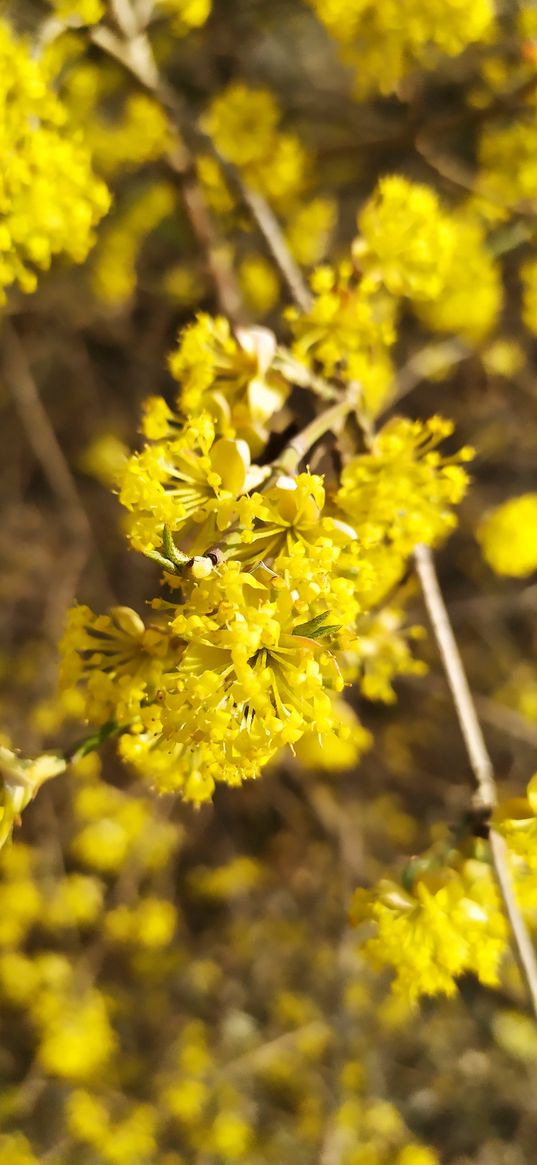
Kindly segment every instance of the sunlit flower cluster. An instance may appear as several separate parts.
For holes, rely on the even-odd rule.
[[[481,438],[483,491],[505,432],[523,443],[522,475],[535,452],[531,427],[518,422],[534,405],[530,374],[537,320],[535,247],[537,14],[531,3],[499,7],[489,0],[335,0],[225,5],[206,0],[54,0],[35,6],[6,0],[14,27],[0,22],[0,300],[12,289],[14,367],[6,344],[6,383],[25,428],[22,469],[2,466],[15,513],[0,541],[31,575],[27,590],[2,575],[0,599],[15,593],[13,626],[0,638],[0,714],[29,745],[24,758],[7,734],[0,736],[0,1008],[2,1017],[0,1165],[309,1165],[459,1165],[532,1155],[531,1076],[519,1144],[507,1144],[519,1075],[537,1065],[537,1035],[517,1006],[521,985],[490,837],[504,849],[520,919],[533,929],[537,915],[537,781],[491,810],[458,816],[467,764],[447,751],[441,679],[419,684],[434,655],[418,613],[417,546],[441,547],[454,528],[473,453],[436,409],[462,419],[493,407]],[[537,496],[513,485],[502,494],[513,499],[475,519],[454,547],[454,586],[480,572],[511,622],[498,630],[493,618],[467,658],[494,729],[532,743],[537,719],[537,678],[514,649],[532,594],[494,581],[478,555],[498,574],[520,579],[537,569]],[[112,200],[84,280],[49,277],[19,322],[20,297],[57,258],[83,262]],[[50,521],[54,584],[41,587],[39,507]],[[118,505],[101,539],[99,491],[88,475],[116,492]],[[41,590],[42,637],[17,652]],[[122,445],[143,394],[147,397],[135,452]],[[518,407],[494,412],[513,379]],[[460,1122],[452,1138],[446,1118],[454,1091]],[[442,818],[430,850],[422,837],[431,816]],[[516,794],[517,758],[502,767],[498,767]],[[435,994],[445,999],[417,1018],[417,1002]],[[68,606],[59,662],[51,647]],[[467,1027],[480,1029],[466,1056]]]
[[[360,928],[361,946],[366,957],[378,968],[388,967],[394,975],[393,990],[412,1006],[422,995],[455,994],[459,978],[470,971],[486,986],[499,986],[501,973],[511,961],[507,924],[492,867],[488,840],[473,836],[468,826],[459,835],[437,841],[427,853],[408,862],[398,880],[383,879],[371,890],[355,890],[350,909],[351,922]],[[535,881],[537,822],[537,779],[534,775],[528,786],[526,796],[503,800],[492,814],[490,827],[506,839],[517,901],[521,912],[533,921],[537,902]]]
[[[106,186],[93,175],[88,151],[81,132],[68,127],[66,109],[49,87],[46,73],[31,56],[28,46],[15,38],[6,22],[0,24],[0,90],[2,171],[0,189],[2,220],[0,231],[0,293],[15,282],[27,293],[35,289],[38,270],[49,268],[52,256],[63,255],[76,263],[84,260],[94,240],[94,228],[109,208],[110,199]]]
[[[530,574],[537,569],[537,493],[527,493],[503,503],[485,516],[479,527],[477,534],[484,558],[496,573],[509,576],[520,577]]]
[[[380,882],[373,892],[355,891],[351,908],[351,920],[356,924],[373,923],[373,934],[365,940],[365,951],[378,967],[389,966],[395,973],[394,990],[401,993],[408,1002],[415,1002],[421,995],[454,994],[457,988],[457,978],[471,971],[487,986],[498,986],[501,961],[507,951],[507,930],[492,872],[486,863],[469,859],[454,869],[449,866],[428,871],[416,877],[409,890],[389,880]]]
[[[224,158],[240,167],[246,179],[277,205],[281,202],[285,205],[305,191],[311,161],[308,153],[297,136],[282,131],[279,126],[281,115],[274,94],[266,89],[254,89],[236,82],[218,95],[204,115],[203,125]]]
[[[402,5],[395,0],[389,0],[380,5],[364,0],[309,0],[314,10],[340,46],[342,59],[355,70],[354,85],[356,94],[362,98],[377,92],[388,94],[395,90],[406,76],[418,67],[434,68],[442,54],[455,57],[474,42],[487,41],[493,33],[494,19],[494,6],[491,0],[475,0],[464,6],[457,0],[430,2],[426,0],[406,0]]]
[[[310,755],[325,741],[338,741],[340,754],[354,760],[369,740],[352,712],[342,712],[339,696],[345,684],[357,681],[369,699],[393,700],[392,681],[397,674],[422,669],[409,652],[414,629],[405,629],[401,612],[373,610],[398,583],[407,558],[418,540],[434,545],[453,528],[453,507],[463,495],[468,480],[462,465],[468,451],[444,459],[436,447],[453,427],[438,417],[425,424],[398,420],[381,430],[370,450],[350,460],[338,485],[327,486],[323,475],[252,464],[250,446],[260,450],[270,405],[284,400],[291,386],[271,368],[277,349],[269,331],[239,329],[235,337],[224,320],[202,316],[184,332],[170,366],[181,387],[173,410],[158,396],[147,401],[143,425],[145,445],[118,470],[119,498],[129,512],[128,531],[133,548],[155,560],[164,571],[165,593],[152,603],[153,616],[146,620],[123,606],[97,617],[85,606],[73,608],[63,646],[63,684],[84,686],[87,718],[96,726],[117,725],[122,755],[161,790],[172,790],[197,803],[210,798],[217,782],[235,785],[255,776],[286,746],[294,749],[305,736]]]

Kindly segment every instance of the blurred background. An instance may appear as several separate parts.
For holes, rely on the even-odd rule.
[[[437,2],[368,5],[344,0],[193,0],[142,7],[157,61],[184,115],[179,163],[167,120],[151,95],[108,50],[97,28],[117,29],[119,4],[102,10],[103,25],[85,27],[74,5],[17,3],[5,13],[46,62],[74,127],[83,126],[99,173],[114,197],[84,266],[55,261],[32,295],[10,290],[0,336],[0,601],[0,707],[3,738],[32,755],[81,736],[76,694],[57,695],[58,639],[74,598],[99,610],[119,601],[142,612],[159,569],[128,550],[112,482],[127,449],[137,447],[141,402],[150,394],[174,395],[166,361],[181,328],[199,310],[218,312],[237,294],[243,317],[266,324],[285,340],[288,293],[258,231],[195,130],[207,126],[223,155],[258,181],[302,270],[344,258],[356,231],[356,215],[381,175],[397,173],[434,188],[446,206],[479,218],[490,260],[488,299],[470,248],[460,254],[460,287],[443,319],[405,307],[393,360],[393,379],[377,411],[423,418],[439,411],[456,421],[456,443],[477,446],[472,488],[461,509],[459,529],[439,556],[440,575],[503,793],[520,795],[534,770],[537,739],[536,585],[531,578],[499,578],[483,559],[475,531],[491,506],[536,489],[537,403],[535,372],[537,321],[537,14],[534,5]],[[411,646],[430,674],[396,678],[393,704],[350,697],[375,742],[355,769],[331,772],[286,758],[254,785],[217,791],[214,804],[199,811],[153,794],[122,769],[111,746],[42,790],[0,866],[0,1163],[7,1165],[217,1165],[234,1161],[302,1165],[530,1165],[536,1140],[537,1034],[515,983],[495,993],[467,978],[453,1000],[430,1000],[413,1015],[390,993],[389,980],[367,966],[346,917],[352,890],[394,872],[460,818],[468,804],[471,774],[434,646],[426,636]],[[277,416],[275,448],[309,415],[305,394]],[[412,577],[404,583],[402,630],[427,621]],[[273,118],[279,148],[257,156],[251,142],[269,140]]]

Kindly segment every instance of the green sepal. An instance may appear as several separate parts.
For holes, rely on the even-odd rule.
[[[340,625],[326,625],[325,621],[328,617],[328,611],[323,613],[302,624],[295,627],[293,631],[293,635],[298,635],[312,639],[320,639],[336,633],[340,630]]]

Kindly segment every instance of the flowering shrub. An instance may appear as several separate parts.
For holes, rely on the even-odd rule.
[[[534,385],[535,288],[535,13],[531,5],[388,3],[317,0],[299,6],[202,0],[54,0],[25,10],[9,3],[0,26],[2,380],[7,501],[0,542],[7,564],[1,587],[9,618],[0,627],[1,778],[0,881],[1,1165],[225,1165],[229,1162],[341,1165],[523,1165],[534,1145],[533,1093],[537,1040],[525,1006],[537,1013],[535,779],[528,747],[536,743],[537,678],[526,648],[533,645],[531,573],[537,568]],[[479,715],[521,746],[486,750]],[[453,604],[451,621],[432,561],[437,551]],[[462,735],[455,736],[440,669],[447,677]],[[459,635],[477,696],[473,697],[456,640]],[[36,460],[20,458],[21,431]]]

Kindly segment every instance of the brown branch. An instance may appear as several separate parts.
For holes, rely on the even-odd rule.
[[[91,535],[89,521],[68,464],[41,400],[29,366],[23,346],[13,325],[6,318],[2,324],[0,361],[2,376],[36,459],[53,493],[65,512],[66,520],[74,535],[85,538]]]
[[[77,581],[91,550],[94,564],[100,575],[100,582],[104,593],[112,598],[113,592],[94,539],[92,527],[69,466],[40,397],[23,345],[13,324],[5,317],[0,334],[0,373],[18,415],[29,445],[53,494],[59,503],[65,525],[72,536],[72,545],[62,566],[62,576],[49,602],[49,620],[54,638],[63,620],[65,610],[72,600]]]

